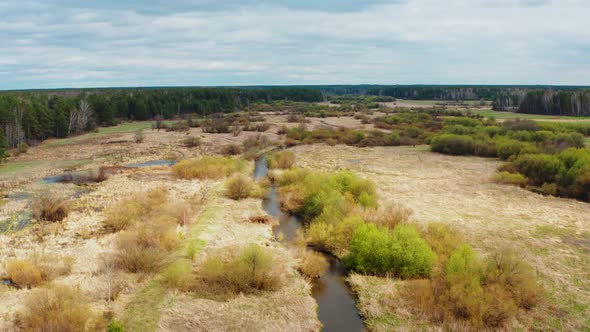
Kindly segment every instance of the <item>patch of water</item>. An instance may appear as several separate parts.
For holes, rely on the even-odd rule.
[[[172,166],[176,164],[178,162],[175,160],[156,160],[154,161],[150,161],[139,163],[127,165],[124,167],[131,168],[139,168],[143,167],[160,166]]]
[[[16,192],[6,196],[8,199],[17,201],[24,200],[28,199],[32,197],[32,194],[27,192]]]
[[[59,175],[46,177],[40,181],[46,184],[53,184],[63,182],[66,177],[66,176],[64,173],[63,175]]]
[[[32,211],[26,211],[19,214],[15,214],[15,215],[3,220],[0,220],[0,233],[5,233],[9,232],[18,231],[22,229],[26,226],[30,224],[32,220]]]

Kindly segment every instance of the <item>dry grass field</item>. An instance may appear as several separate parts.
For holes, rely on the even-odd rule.
[[[73,183],[46,184],[39,181],[42,177],[106,166],[125,165],[148,161],[197,157],[215,153],[225,144],[241,144],[246,138],[258,134],[245,132],[238,137],[227,134],[203,134],[199,128],[186,133],[169,132],[144,129],[144,142],[138,143],[133,142],[133,133],[116,131],[102,135],[92,135],[63,144],[52,141],[31,149],[0,168],[0,176],[6,198],[2,203],[0,219],[5,219],[23,212],[29,207],[32,197],[12,199],[13,194],[23,192],[35,194],[46,190],[62,194],[71,199],[71,212],[64,221],[49,225],[33,224],[19,231],[0,234],[0,261],[4,263],[16,259],[30,259],[58,264],[68,261],[69,267],[65,273],[54,278],[52,283],[79,288],[90,303],[95,320],[99,321],[104,313],[114,314],[114,319],[123,322],[129,331],[230,330],[238,331],[318,330],[320,325],[316,313],[316,304],[311,295],[311,285],[295,269],[296,261],[294,253],[274,240],[271,225],[250,223],[249,216],[264,215],[260,199],[233,201],[224,197],[223,184],[225,180],[181,180],[173,178],[171,167],[119,168],[104,182],[85,186],[83,191]],[[134,274],[121,271],[116,272],[118,297],[112,302],[106,299],[108,276],[104,270],[104,259],[115,250],[116,235],[104,231],[103,226],[106,211],[117,202],[155,188],[164,188],[174,202],[186,201],[191,202],[197,197],[207,196],[204,201],[193,206],[188,230],[177,230],[184,233],[182,249],[172,257],[183,257],[187,243],[198,243],[198,252],[192,263],[197,268],[211,252],[223,247],[255,243],[274,252],[286,265],[285,276],[289,282],[277,292],[241,296],[225,301],[221,301],[199,298],[162,287],[160,274]],[[25,299],[33,290],[17,289],[0,284],[0,331],[14,331],[17,314],[24,310]],[[181,142],[188,135],[200,137],[203,143],[199,147],[187,148]],[[273,140],[277,139],[278,124],[263,134]],[[84,163],[64,165],[63,160],[88,160]],[[0,277],[6,274],[6,264],[0,264]],[[34,163],[36,167],[18,167],[24,163]]]
[[[175,180],[169,167],[121,168],[117,166],[156,160],[176,160],[214,154],[225,144],[238,144],[259,133],[243,132],[235,138],[232,134],[206,134],[198,127],[186,132],[153,131],[148,123],[139,123],[71,139],[50,141],[29,150],[0,167],[0,188],[7,197],[0,202],[0,221],[17,216],[28,209],[31,197],[19,197],[20,193],[36,193],[49,189],[72,199],[72,213],[62,222],[46,226],[35,224],[13,233],[0,234],[0,262],[33,257],[72,264],[69,272],[55,278],[54,282],[79,288],[89,300],[94,314],[111,313],[133,331],[311,331],[320,329],[316,303],[311,296],[311,285],[295,270],[296,254],[274,240],[271,225],[248,223],[250,217],[264,214],[260,199],[230,200],[223,196],[223,180]],[[491,179],[501,162],[491,159],[445,156],[430,152],[427,146],[360,148],[319,144],[294,147],[298,166],[316,170],[350,169],[376,182],[380,204],[396,203],[413,210],[412,221],[424,226],[433,221],[448,224],[483,255],[499,247],[511,248],[535,269],[546,293],[545,300],[529,314],[520,316],[509,324],[510,330],[582,330],[590,328],[590,242],[590,204],[568,199],[544,196],[513,186],[494,184]],[[238,296],[223,302],[161,287],[161,274],[144,274],[118,273],[120,295],[112,303],[104,298],[108,280],[103,270],[104,257],[114,251],[116,234],[105,233],[102,227],[106,209],[123,199],[155,188],[164,188],[174,201],[192,201],[206,193],[207,200],[195,205],[183,238],[183,249],[189,243],[199,243],[198,253],[191,264],[196,268],[208,257],[222,248],[255,243],[271,251],[285,262],[286,286],[274,292]],[[398,292],[404,287],[404,281],[353,274],[348,280],[358,297],[358,306],[370,331],[405,330],[437,330],[424,319],[411,314]],[[47,176],[96,168],[101,166],[114,167],[116,171],[104,182],[81,187],[72,184],[44,184],[40,180]],[[23,309],[23,301],[32,290],[10,288],[0,284],[0,331],[14,329],[15,315]],[[306,125],[309,129],[330,127],[371,128],[352,117],[312,118]],[[283,115],[264,115],[271,126],[264,134],[272,141],[283,141],[277,133],[282,126],[298,126]],[[199,147],[186,147],[182,142],[188,136],[198,137],[203,141]],[[142,143],[134,143],[134,130],[142,129],[145,137]],[[4,274],[5,265],[0,263],[0,277]],[[172,256],[181,257],[184,252],[177,252]]]

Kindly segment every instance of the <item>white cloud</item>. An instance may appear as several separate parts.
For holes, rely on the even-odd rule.
[[[0,15],[6,18],[0,21],[0,73],[11,73],[0,82],[0,88],[66,87],[121,84],[149,85],[317,84],[328,83],[392,83],[571,84],[589,84],[590,70],[584,59],[590,59],[590,29],[585,28],[590,4],[579,0],[546,1],[532,0],[449,0],[444,2],[432,0],[410,0],[388,4],[383,2],[354,11],[329,11],[308,6],[304,9],[273,5],[240,6],[229,9],[192,8],[158,14],[106,6],[75,9],[25,2],[21,10],[9,3],[0,4]]]

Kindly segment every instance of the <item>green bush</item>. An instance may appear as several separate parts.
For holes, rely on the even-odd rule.
[[[27,144],[23,142],[23,143],[18,144],[17,147],[18,152],[23,154],[27,152],[29,148],[28,144]]]
[[[497,154],[500,159],[506,160],[512,156],[518,156],[521,151],[526,145],[514,139],[503,138],[496,141]]]
[[[461,135],[448,134],[445,134],[434,137],[431,142],[431,150],[435,152],[452,155],[470,155],[474,154],[475,148],[475,143],[472,137]]]
[[[357,204],[363,208],[375,207],[377,197],[375,185],[372,181],[360,178],[358,175],[348,171],[342,171],[330,174],[324,173],[312,173],[305,170],[294,169],[282,173],[276,180],[281,187],[280,194],[283,207],[292,212],[302,215],[305,219],[310,220],[320,215],[328,206],[335,207],[337,211],[343,212],[351,206]]]
[[[337,212],[334,212],[329,209],[323,214],[314,220],[309,226],[306,233],[309,242],[314,245],[323,250],[333,252],[340,256],[347,252],[351,240],[358,229],[365,224],[364,220],[357,216],[353,216],[345,217]]]
[[[107,327],[107,332],[125,332],[125,330],[122,324],[118,322],[113,320],[114,321],[111,321]]]
[[[552,183],[556,182],[558,174],[563,171],[564,166],[557,156],[544,154],[538,154],[534,155],[526,155],[520,156],[514,161],[514,165],[518,171],[520,173],[527,177],[532,184],[539,186],[545,183]]]
[[[436,256],[427,243],[413,226],[407,225],[398,225],[392,232],[386,228],[368,224],[360,227],[354,235],[350,243],[350,253],[345,260],[347,266],[357,272],[381,275],[391,273],[402,278],[409,278],[429,276],[436,260]]]

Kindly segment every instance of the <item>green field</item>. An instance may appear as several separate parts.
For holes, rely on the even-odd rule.
[[[565,120],[590,121],[590,117],[581,117],[561,116],[545,115],[535,114],[531,114],[508,112],[499,112],[488,109],[486,110],[470,110],[466,111],[469,112],[487,117],[493,117],[499,120],[515,119],[520,118],[520,119],[541,120]]]
[[[64,168],[86,164],[91,162],[91,160],[86,160],[83,159],[79,160],[71,160],[49,161],[42,160],[19,162],[10,162],[0,165],[0,177],[13,176],[17,174],[28,173],[32,173],[36,171],[51,167],[60,168]]]
[[[50,140],[44,144],[45,147],[58,146],[73,144],[86,140],[104,136],[112,134],[133,132],[147,129],[151,128],[152,122],[129,122],[113,127],[109,127],[99,128],[98,132],[94,132],[85,134],[78,136],[69,138]]]

